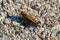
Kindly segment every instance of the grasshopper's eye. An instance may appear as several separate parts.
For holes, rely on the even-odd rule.
[[[24,11],[21,11],[21,15],[23,12]]]

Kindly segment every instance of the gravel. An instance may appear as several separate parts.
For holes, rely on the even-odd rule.
[[[0,0],[0,40],[60,40],[60,0]],[[39,23],[40,27],[37,26],[36,28],[35,26],[28,24],[26,24],[22,21],[24,20],[19,17],[22,17],[21,12],[22,11],[26,11],[28,15],[35,17],[37,20],[40,20],[38,21],[42,23]]]

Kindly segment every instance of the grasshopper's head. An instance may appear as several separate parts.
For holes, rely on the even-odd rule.
[[[21,15],[23,16],[27,16],[27,13],[25,11],[21,11]]]

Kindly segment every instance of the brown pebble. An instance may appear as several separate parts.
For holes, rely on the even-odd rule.
[[[58,21],[60,25],[60,18],[58,18]]]

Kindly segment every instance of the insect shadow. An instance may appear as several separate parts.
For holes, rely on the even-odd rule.
[[[20,23],[18,24],[25,26],[23,27],[31,28],[33,25],[23,23],[22,20],[25,20],[21,17],[13,16],[9,16],[9,14],[7,18],[12,19],[10,20]]]

